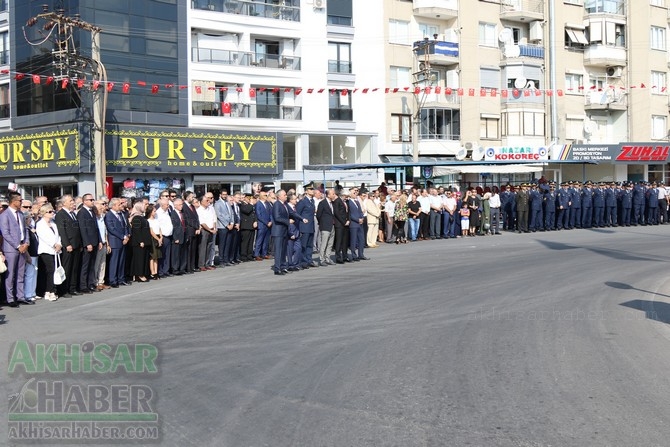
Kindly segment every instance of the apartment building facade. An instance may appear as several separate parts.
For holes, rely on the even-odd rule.
[[[385,0],[385,7],[389,38],[386,54],[390,86],[411,85],[413,90],[386,98],[388,135],[379,152],[382,158],[407,160],[418,151],[421,160],[461,160],[470,166],[443,168],[441,181],[471,183],[519,181],[542,175],[555,180],[588,178],[593,181],[614,181],[649,179],[668,181],[668,132],[667,51],[668,3],[663,0],[644,0],[634,3],[621,0],[566,0],[555,2],[540,0],[480,0],[472,3],[459,0]],[[516,160],[515,166],[471,166],[475,161]],[[516,165],[519,159],[548,160],[543,168]]]
[[[106,94],[105,156],[108,194],[153,197],[165,186],[202,192],[217,189],[249,191],[254,183],[289,188],[313,180],[330,184],[337,178],[342,184],[379,183],[376,170],[356,170],[336,174],[302,169],[306,164],[369,163],[376,160],[379,136],[384,127],[383,95],[362,94],[357,85],[384,85],[382,23],[379,5],[354,1],[244,0],[122,0],[112,3],[95,0],[81,0],[44,6],[42,1],[9,1],[7,19],[11,58],[1,75],[11,91],[8,118],[0,138],[0,162],[2,183],[15,183],[26,196],[93,193],[95,178],[93,104],[103,89]],[[52,12],[101,27],[100,58],[106,68],[106,80],[95,76],[90,33],[78,26],[57,28]]]

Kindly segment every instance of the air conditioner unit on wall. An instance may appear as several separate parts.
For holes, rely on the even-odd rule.
[[[314,0],[313,5],[315,9],[322,9],[326,8],[326,0]]]
[[[608,77],[621,77],[623,73],[623,67],[617,66],[613,66],[615,67],[608,67],[606,72]]]

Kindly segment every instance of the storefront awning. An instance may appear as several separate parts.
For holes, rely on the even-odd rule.
[[[69,175],[67,176],[59,176],[55,175],[53,176],[23,177],[14,179],[14,183],[16,183],[21,186],[26,185],[42,185],[65,184],[74,184],[78,182],[77,177]]]

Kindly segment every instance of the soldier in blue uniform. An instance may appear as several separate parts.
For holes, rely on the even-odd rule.
[[[561,187],[557,193],[557,206],[558,210],[557,229],[559,230],[566,229],[570,229],[569,223],[570,211],[570,200],[571,196],[567,186],[569,186],[567,182],[562,182],[560,185]]]
[[[633,203],[633,183],[625,182],[619,195],[620,199],[621,219],[621,225],[630,226],[631,224],[632,213]]]
[[[646,193],[644,181],[639,181],[634,187],[632,192],[633,220],[632,225],[645,225],[645,193]]]
[[[593,190],[593,227],[604,227],[604,210],[605,206],[604,191],[602,188],[603,182],[596,184]]]
[[[647,205],[648,209],[647,216],[647,225],[658,225],[659,208],[658,207],[658,194],[656,182],[653,182],[651,186],[648,190],[646,194],[647,198]]]
[[[544,226],[546,231],[552,231],[556,229],[556,213],[557,193],[555,190],[555,182],[549,182],[549,189],[544,195],[544,219],[545,221]]]
[[[593,208],[593,192],[592,187],[593,185],[591,181],[587,181],[584,185],[581,192],[582,203],[581,204],[582,210],[581,215],[582,213],[581,220],[582,228],[592,228]]]
[[[580,184],[578,181],[574,181],[569,189],[571,197],[569,229],[577,228],[581,228],[581,193]]]
[[[529,229],[533,232],[543,229],[543,222],[542,211],[543,199],[542,194],[538,188],[536,183],[531,184],[531,189],[529,193],[530,222]]]
[[[617,192],[615,188],[616,184],[614,183],[610,183],[606,185],[604,192],[605,208],[605,217],[604,222],[605,226],[610,227],[610,226],[615,227],[617,226]]]

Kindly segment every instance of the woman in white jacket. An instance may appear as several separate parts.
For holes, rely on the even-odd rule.
[[[58,299],[55,293],[56,289],[53,280],[55,268],[55,255],[61,252],[61,239],[59,235],[57,226],[53,220],[54,214],[54,210],[51,204],[45,204],[40,208],[39,213],[40,218],[36,225],[36,232],[39,240],[38,249],[38,254],[42,261],[45,267],[45,275],[46,290],[44,298],[49,301],[54,301]]]

